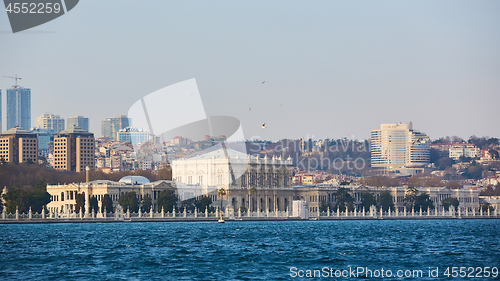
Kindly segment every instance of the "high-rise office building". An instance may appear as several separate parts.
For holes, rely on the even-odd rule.
[[[37,162],[38,156],[38,142],[37,135],[30,132],[20,127],[14,127],[1,134],[0,135],[0,159],[8,163],[12,163]]]
[[[42,129],[51,130],[55,133],[57,133],[63,130],[64,130],[64,126],[65,120],[58,115],[52,114],[47,113],[40,116],[35,119],[35,127]]]
[[[89,119],[85,117],[81,116],[73,116],[68,118],[67,117],[66,128],[67,129],[69,129],[76,126],[86,131],[89,131]]]
[[[119,115],[112,118],[109,118],[101,122],[101,126],[102,134],[103,137],[109,137],[114,139],[117,140],[117,134],[120,130],[130,126],[130,119],[123,115],[121,116],[120,117]]]
[[[95,143],[94,134],[77,127],[73,127],[57,133],[54,138],[54,168],[58,170],[63,170],[79,172],[84,172],[87,166],[92,170],[94,169],[95,157]]]
[[[15,84],[11,89],[7,89],[7,120],[7,130],[17,126],[28,129],[31,128],[31,89],[21,87]]]
[[[126,127],[128,128],[121,129],[117,134],[117,140],[121,142],[128,142],[134,145],[142,144],[150,140],[150,133],[142,129],[139,129],[131,127]]]
[[[412,123],[407,124],[397,123],[392,124],[381,124],[380,130],[371,130],[371,165],[375,172],[380,174],[397,175],[403,176],[423,172],[425,167],[430,163],[430,141],[427,135],[418,131],[414,131],[412,127]]]
[[[39,152],[42,150],[47,150],[48,148],[48,144],[53,141],[53,139],[55,134],[52,130],[48,129],[44,129],[38,128],[35,127],[30,130],[33,134],[37,135],[38,141],[38,148]]]

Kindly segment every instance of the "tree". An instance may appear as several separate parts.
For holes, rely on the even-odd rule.
[[[453,162],[451,158],[447,157],[443,157],[438,160],[437,170],[444,170],[448,167],[452,167]]]
[[[152,199],[150,195],[148,194],[147,194],[143,196],[143,199],[141,203],[141,211],[144,212],[150,212],[150,211],[152,204]]]
[[[174,190],[164,190],[159,193],[158,194],[157,200],[158,208],[162,208],[167,212],[171,212],[176,205],[177,201],[177,198]]]
[[[20,213],[28,213],[30,206],[33,212],[41,213],[43,206],[47,205],[51,201],[51,197],[49,193],[44,190],[46,189],[36,188],[28,192],[22,189],[15,188],[6,193],[3,197],[6,201],[7,213],[15,213],[17,208]]]
[[[75,206],[75,210],[78,214],[82,209],[84,213],[86,210],[84,209],[85,203],[85,193],[80,193],[82,194],[76,194],[75,199],[76,203]]]
[[[222,212],[222,206],[223,196],[227,194],[226,190],[222,187],[218,190],[218,194],[220,197],[219,199],[221,203],[220,209]]]
[[[23,190],[18,188],[14,188],[3,195],[4,200],[5,198],[6,203],[7,213],[15,213],[17,208],[18,209],[20,213],[27,213],[29,209],[27,199],[26,192]]]
[[[212,204],[212,201],[210,197],[206,196],[202,196],[199,200],[196,201],[195,205],[200,212],[206,211],[205,210],[205,209],[209,208],[209,212],[213,211],[214,208],[209,206]],[[247,210],[243,211],[246,212],[246,211]]]
[[[157,175],[157,179],[160,180],[172,180],[172,170],[170,165],[165,165],[158,171]]]
[[[319,208],[320,213],[321,212],[327,212],[329,206],[327,202],[323,200],[323,202],[322,200]]]
[[[46,186],[47,184],[46,180],[40,179],[40,180],[33,184],[33,188],[37,188],[46,190]]]
[[[430,148],[430,162],[435,164],[436,168],[438,166],[438,162],[441,157],[441,151],[433,148]]]
[[[414,208],[415,211],[419,211],[421,207],[422,210],[426,210],[429,208],[434,208],[434,205],[430,198],[429,194],[425,193],[421,193],[415,197]]]
[[[138,212],[139,208],[139,202],[137,198],[136,194],[134,191],[130,191],[125,193],[121,195],[118,201],[118,202],[123,208],[123,210],[129,210],[132,212]]]
[[[400,186],[401,184],[400,180],[396,178],[387,177],[383,176],[376,176],[372,177],[366,177],[361,180],[361,183],[365,185],[371,186],[382,187],[389,187]]]
[[[41,213],[43,207],[49,203],[50,203],[51,199],[51,195],[44,189],[40,188],[37,188],[27,193],[27,201],[33,212]]]
[[[181,201],[179,206],[178,206],[180,210],[184,210],[184,209],[189,212],[194,212],[195,207],[195,198],[192,198],[188,199]]]
[[[393,196],[391,195],[389,191],[384,191],[380,193],[380,206],[381,206],[383,211],[388,211],[389,208],[394,209]]]
[[[351,196],[346,188],[339,188],[335,194],[337,203],[336,202],[336,207],[340,208],[341,210],[345,210],[346,206],[350,210],[354,209],[353,208],[354,198]]]
[[[489,209],[490,211],[490,213],[494,211],[494,207],[493,206],[492,207],[490,203],[486,202],[487,203],[484,203],[480,205],[480,209],[484,210],[483,211],[483,214],[488,212]]]
[[[404,197],[405,205],[408,207],[413,207],[415,202],[416,197],[418,194],[418,190],[414,187],[408,187],[405,192],[405,199]]]
[[[366,192],[368,193],[362,193],[361,198],[361,202],[362,200],[361,206],[364,207],[365,210],[369,210],[371,206],[377,205],[376,204],[376,200],[372,193]]]
[[[442,200],[441,203],[444,209],[447,210],[448,210],[450,206],[454,206],[455,210],[458,208],[459,204],[459,200],[457,198],[453,197],[449,197],[447,198]]]
[[[113,203],[111,197],[107,194],[106,193],[103,197],[102,202],[101,212],[103,213],[106,212],[113,212]]]
[[[494,149],[491,149],[488,151],[491,156],[493,160],[498,160],[499,158],[499,153],[498,151]]]
[[[446,183],[446,187],[448,187],[450,189],[459,189],[463,187],[463,185],[459,182],[461,181],[449,181]]]
[[[92,196],[89,201],[90,210],[91,214],[93,212],[98,212],[99,208],[98,210],[98,201],[96,197],[94,196]]]
[[[462,175],[470,179],[478,179],[482,178],[482,175],[483,169],[481,166],[477,166],[474,162],[468,169],[468,172]]]

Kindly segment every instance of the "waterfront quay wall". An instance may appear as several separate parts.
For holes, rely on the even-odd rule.
[[[292,216],[288,211],[266,212],[234,212],[230,209],[226,208],[226,210],[219,212],[218,208],[215,212],[198,212],[195,208],[194,212],[172,210],[172,212],[152,212],[123,212],[123,211],[99,213],[85,213],[87,214],[73,212],[59,213],[45,212],[39,213],[29,212],[28,214],[16,212],[16,213],[6,213],[4,209],[0,218],[0,224],[25,223],[97,223],[120,222],[207,222],[218,221],[221,213],[225,221],[283,221],[306,220],[408,220],[437,219],[499,219],[500,217],[496,210],[490,211],[483,211],[482,209],[463,212],[459,209],[455,210],[451,207],[448,211],[444,210],[431,209],[415,211],[402,211],[389,210],[384,212],[380,209],[372,208],[368,211],[350,211],[337,209],[333,211],[328,210],[324,212],[308,213],[302,217]]]

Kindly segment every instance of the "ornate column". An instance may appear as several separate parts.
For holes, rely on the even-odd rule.
[[[91,190],[87,190],[87,194],[84,196],[86,197],[85,200],[85,217],[89,217],[90,209],[90,203],[89,205],[90,200],[90,196],[89,191]]]

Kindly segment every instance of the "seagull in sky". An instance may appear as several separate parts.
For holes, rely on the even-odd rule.
[[[251,111],[251,108],[249,108],[249,111]]]
[[[267,128],[266,125],[266,123],[263,123],[262,127],[263,129]]]
[[[262,84],[263,84],[267,81],[263,81]]]

